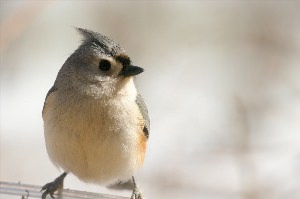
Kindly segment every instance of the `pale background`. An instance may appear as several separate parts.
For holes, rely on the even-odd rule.
[[[135,64],[143,67],[146,71],[137,78],[138,89],[143,95],[148,106],[151,120],[151,133],[144,167],[138,174],[137,179],[148,199],[179,199],[194,198],[219,199],[300,199],[300,1],[130,1],[6,1],[0,0],[1,35],[0,50],[1,62],[0,103],[0,180],[40,185],[52,180],[60,174],[49,160],[45,149],[41,113],[45,95],[54,82],[57,72],[70,54],[76,49],[80,42],[80,37],[72,26],[88,28],[105,34],[117,41],[126,49]],[[73,176],[67,176],[65,183],[66,188],[130,196],[128,191],[114,192],[96,185],[86,185]]]

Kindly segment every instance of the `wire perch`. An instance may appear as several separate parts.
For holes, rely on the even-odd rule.
[[[18,183],[6,182],[0,181],[0,197],[6,195],[10,195],[21,196],[18,198],[41,198],[42,194],[40,191],[42,187],[41,186]],[[87,192],[74,190],[67,189],[63,189],[62,194],[63,195],[61,195],[63,199],[72,199],[76,198],[77,199],[128,199],[130,198],[120,196],[116,196],[98,193]],[[55,198],[61,198],[56,194],[54,194]],[[46,199],[51,198],[49,195]]]

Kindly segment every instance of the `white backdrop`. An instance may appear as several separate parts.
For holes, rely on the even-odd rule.
[[[137,77],[138,89],[143,95],[148,106],[151,120],[151,129],[145,165],[136,177],[147,198],[166,198],[245,199],[287,199],[300,198],[300,164],[299,160],[300,144],[300,61],[300,3],[296,1],[260,1],[248,3],[244,1],[75,1],[1,1],[0,3],[1,36],[0,49],[1,62],[0,107],[0,180],[42,185],[57,177],[60,173],[49,160],[45,149],[41,113],[45,95],[53,83],[59,68],[80,43],[80,37],[72,27],[76,26],[91,29],[107,35],[117,41],[126,49],[134,63],[144,68],[145,72]],[[129,196],[129,192],[114,192],[96,185],[86,185],[73,176],[67,176],[65,183],[66,188],[115,194]]]

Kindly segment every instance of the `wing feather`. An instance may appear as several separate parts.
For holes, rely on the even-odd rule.
[[[43,107],[42,114],[44,114],[45,107],[46,105],[47,99],[51,93],[52,93],[58,90],[55,86],[52,86],[50,90],[48,92],[45,99]]]
[[[145,122],[145,124],[143,130],[144,134],[147,139],[149,138],[150,128],[150,121],[147,108],[145,103],[141,95],[138,92],[136,99],[136,103],[138,106],[143,118]]]

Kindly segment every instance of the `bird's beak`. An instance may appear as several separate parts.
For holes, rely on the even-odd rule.
[[[145,70],[144,69],[140,67],[131,65],[127,65],[129,66],[124,66],[119,74],[119,75],[123,75],[124,77],[128,77],[140,74],[141,73]]]

